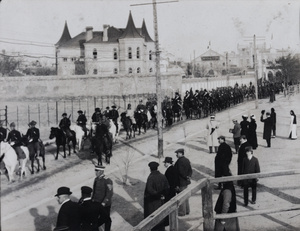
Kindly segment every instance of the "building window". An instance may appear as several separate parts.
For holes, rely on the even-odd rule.
[[[132,72],[132,68],[129,68],[128,73],[131,74]]]
[[[118,69],[116,68],[114,68],[114,74],[118,74]]]
[[[153,71],[152,67],[151,69],[150,67],[149,72],[152,73]]]
[[[137,59],[140,59],[140,49],[141,48],[137,47],[137,54],[136,52]]]
[[[139,66],[137,69],[137,73],[141,73],[141,70]]]
[[[117,48],[114,48],[113,50],[113,54],[114,60],[117,60],[118,59]]]
[[[97,69],[94,69],[93,72],[93,74],[97,74],[98,73]]]
[[[67,62],[67,58],[63,58],[63,61],[66,62]]]
[[[132,48],[130,46],[128,49],[128,58],[131,59],[132,59]]]
[[[150,49],[149,54],[149,60],[152,60],[152,51]]]
[[[95,48],[93,51],[93,58],[96,59],[97,59],[97,50]]]
[[[70,59],[72,60],[70,61],[75,62],[76,60],[76,58],[74,57]]]

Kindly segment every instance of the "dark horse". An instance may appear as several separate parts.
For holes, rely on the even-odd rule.
[[[131,119],[126,116],[126,112],[122,112],[124,113],[121,113],[121,121],[123,125],[123,127],[126,132],[126,139],[131,139],[132,135],[132,131],[133,133],[133,137],[135,137],[135,129],[134,125],[131,120]]]
[[[172,103],[173,119],[175,123],[175,119],[178,123],[178,121],[182,120],[182,107],[179,105],[178,100],[172,99]]]
[[[92,145],[94,150],[93,151],[97,154],[98,158],[98,165],[102,165],[102,156],[103,152],[105,155],[105,159],[107,164],[110,164],[110,159],[112,155],[112,138],[106,125],[102,123],[96,126],[95,136],[93,137],[92,138],[93,145]]]
[[[65,133],[59,128],[51,127],[50,136],[48,137],[52,140],[55,136],[56,140],[57,151],[55,159],[57,160],[60,146],[64,147],[63,148],[64,155],[63,158],[66,158],[66,149],[65,145],[67,144],[68,145],[69,155],[70,157],[71,153],[71,149],[70,142],[72,142],[74,153],[76,153],[75,146],[76,148],[76,135],[74,131],[72,129],[71,131],[72,135],[71,137],[67,137]]]
[[[138,111],[137,113],[136,111],[134,116],[136,120],[137,127],[139,131],[139,136],[141,133],[141,128],[145,129],[144,130],[144,133],[146,133],[147,129],[148,119],[147,115],[143,112]]]

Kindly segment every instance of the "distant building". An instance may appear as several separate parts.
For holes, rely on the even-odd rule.
[[[130,11],[126,28],[117,28],[107,25],[103,25],[103,31],[93,31],[93,27],[86,27],[86,31],[79,34],[72,38],[66,22],[61,38],[56,44],[56,62],[58,75],[75,75],[80,74],[99,75],[103,76],[110,75],[150,75],[155,73],[155,45],[147,30],[145,22],[144,20],[141,28],[136,28]]]

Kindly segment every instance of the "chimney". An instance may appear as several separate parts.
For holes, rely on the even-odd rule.
[[[103,26],[103,42],[107,42],[108,40],[108,33],[109,25],[105,24]]]
[[[92,39],[93,39],[93,27],[89,26],[87,27],[86,28],[86,41],[88,41]]]

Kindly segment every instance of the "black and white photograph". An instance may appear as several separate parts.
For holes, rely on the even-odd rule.
[[[300,162],[297,118],[300,114],[300,0],[0,0],[0,231],[242,231],[289,231],[300,230]]]

